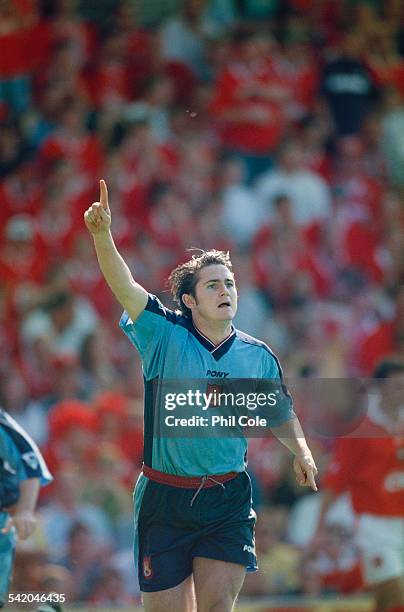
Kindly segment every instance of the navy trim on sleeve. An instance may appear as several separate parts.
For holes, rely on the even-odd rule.
[[[13,441],[21,456],[26,474],[28,478],[40,478],[42,486],[50,483],[53,479],[49,471],[40,451],[35,443],[31,438],[15,420],[7,413],[0,408],[0,426],[2,426]]]

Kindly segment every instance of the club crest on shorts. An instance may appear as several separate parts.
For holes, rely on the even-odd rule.
[[[152,577],[153,573],[151,563],[151,557],[149,556],[144,556],[143,559],[143,574],[144,578],[149,579]]]

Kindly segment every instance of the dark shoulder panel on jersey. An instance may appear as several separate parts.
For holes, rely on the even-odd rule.
[[[173,311],[165,307],[157,297],[149,293],[148,301],[145,310],[154,314],[160,315],[165,318],[170,322],[174,324],[179,325],[189,330],[191,322],[189,318],[179,313]]]

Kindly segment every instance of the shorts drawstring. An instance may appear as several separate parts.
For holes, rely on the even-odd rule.
[[[220,482],[213,477],[208,475],[204,475],[201,479],[201,482],[198,489],[197,489],[190,502],[190,506],[192,507],[195,500],[200,492],[204,487],[207,481],[209,480],[222,487],[224,491],[225,487],[224,484]]]

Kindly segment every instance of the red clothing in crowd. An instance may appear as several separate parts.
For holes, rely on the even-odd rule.
[[[30,179],[26,180],[15,175],[16,174],[12,174],[0,182],[0,227],[4,227],[8,219],[14,215],[21,214],[25,214],[34,215],[39,209],[42,196],[42,189],[39,183]],[[19,173],[24,173],[31,174],[31,172],[27,167],[26,171],[21,168]]]
[[[352,564],[350,567],[338,570],[338,568],[321,576],[322,582],[322,587],[325,589],[335,591],[339,593],[351,593],[359,591],[363,586],[362,569],[359,560],[352,560]]]
[[[25,283],[30,285],[43,282],[48,263],[41,255],[37,241],[33,243],[4,243],[0,248],[0,277],[3,283],[12,293]]]
[[[60,131],[47,138],[43,144],[40,151],[41,161],[45,163],[51,163],[56,160],[67,158],[72,160],[77,168],[77,172],[82,175],[85,175],[93,181],[97,180],[101,173],[104,161],[104,155],[102,147],[98,137],[89,133],[84,133],[77,137],[64,131]]]
[[[4,34],[0,34],[0,46],[1,50],[0,57],[0,79],[12,78],[21,75],[30,73],[41,65],[49,55],[51,43],[51,35],[47,24],[39,23],[34,25],[26,27]]]
[[[12,13],[7,20],[7,24],[0,24],[5,27],[0,29],[0,79],[6,79],[29,73],[40,66],[48,58],[52,38],[49,23],[38,21],[36,3],[29,0],[12,0]],[[0,17],[0,21],[6,18]]]
[[[355,437],[346,437],[338,439],[333,460],[329,466],[322,484],[324,488],[330,489],[337,494],[347,491],[351,494],[353,508],[356,513],[361,514],[366,513],[378,516],[402,516],[404,505],[404,478],[403,461],[400,454],[404,452],[404,439],[397,436],[393,436],[381,425],[368,417],[354,433]]]
[[[400,58],[396,62],[388,64],[386,63],[382,64],[370,63],[370,69],[375,80],[375,81],[379,86],[387,88],[390,87],[397,89],[404,96],[404,60]]]
[[[290,247],[286,253],[282,253],[282,265],[285,269],[289,268],[291,273],[297,270],[307,275],[311,282],[316,295],[322,297],[327,295],[333,283],[333,274],[321,252],[317,247],[316,236],[317,229],[314,224],[303,231],[298,230],[293,241],[289,238]],[[279,275],[279,260],[277,256],[276,243],[280,239],[275,236],[274,229],[269,226],[264,226],[257,234],[254,241],[254,254],[253,259],[255,275],[259,286],[263,288],[270,287],[273,282]],[[283,275],[284,290],[288,291],[289,283],[293,280],[291,276]]]
[[[272,83],[276,84],[277,78],[269,62],[261,61],[252,67],[242,63],[232,63],[219,78],[216,84],[216,89],[211,108],[212,115],[218,119],[223,145],[228,148],[257,154],[270,154],[278,145],[282,137],[285,122],[280,104],[259,95],[245,95],[244,91],[253,90],[260,87],[267,87]],[[233,110],[250,117],[245,119],[239,118],[233,120],[226,115]],[[257,114],[256,121],[251,117],[252,112]]]
[[[129,66],[122,62],[110,60],[102,62],[97,68],[92,75],[88,75],[86,83],[92,102],[97,108],[101,108],[110,104],[125,104],[134,98],[133,87],[133,75]]]
[[[358,269],[365,273],[368,278],[378,283],[382,283],[384,276],[384,271],[380,254],[380,237],[378,233],[375,229],[373,223],[357,221],[352,223],[346,233],[344,246],[347,258],[347,263],[350,267]]]
[[[359,347],[357,359],[360,370],[365,375],[370,375],[379,361],[385,356],[394,353],[394,341],[395,323],[391,321],[383,321],[378,324],[376,328],[371,331],[365,338]]]

